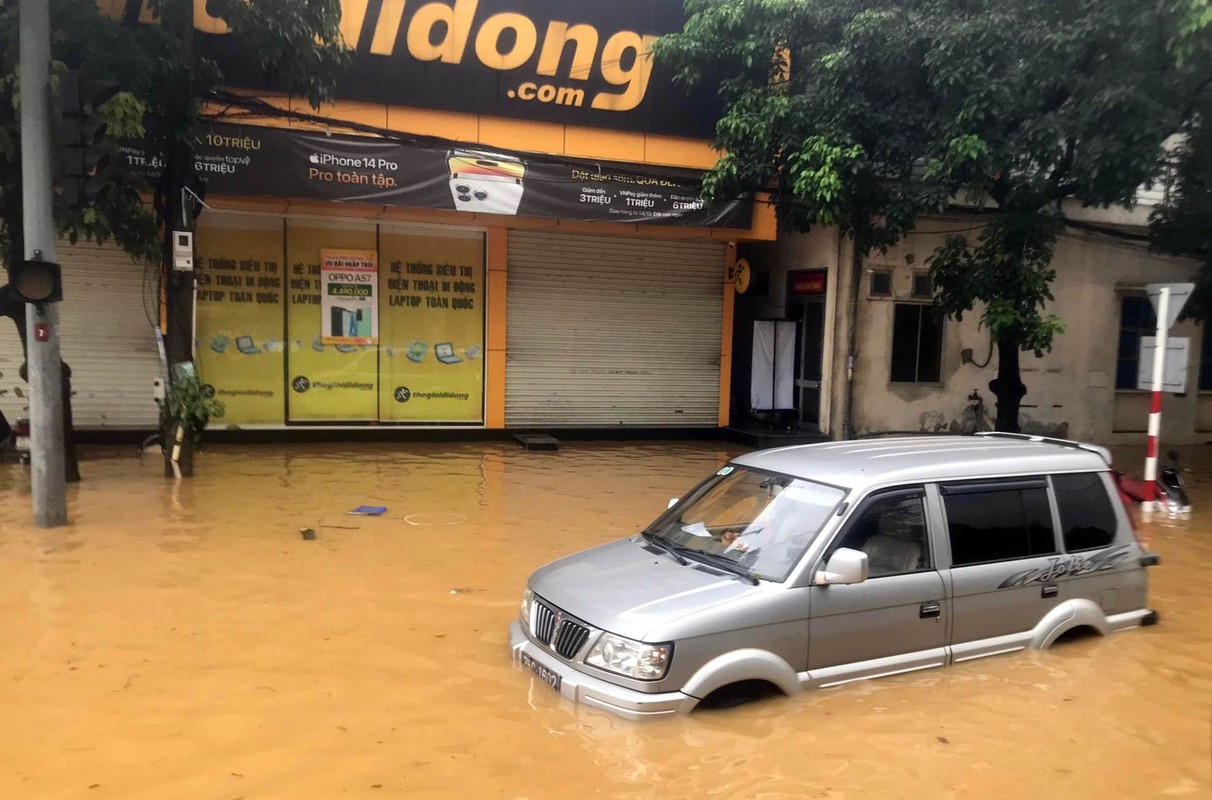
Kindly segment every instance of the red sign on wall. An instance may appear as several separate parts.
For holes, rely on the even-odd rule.
[[[827,271],[820,270],[818,271],[807,271],[795,272],[791,274],[790,290],[792,294],[803,295],[817,295],[826,293],[826,287]]]

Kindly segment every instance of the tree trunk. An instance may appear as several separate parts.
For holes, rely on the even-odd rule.
[[[75,483],[81,480],[72,416],[72,397],[71,369],[65,362],[61,361],[61,382],[64,436],[65,464],[65,479],[67,483]]]
[[[996,378],[989,383],[989,389],[995,395],[997,412],[995,428],[998,432],[1020,433],[1019,416],[1021,401],[1026,393],[1026,387],[1021,383],[1020,368],[1020,350],[1018,337],[1008,333],[1003,333],[997,338],[998,358],[998,373]]]
[[[170,421],[164,426],[168,433],[165,441],[164,454],[165,477],[176,477],[178,468],[182,477],[191,477],[194,473],[194,446],[188,433],[175,421]],[[173,456],[175,449],[178,456],[175,470],[173,460]]]
[[[849,323],[847,327],[845,408],[843,422],[843,439],[850,440],[855,438],[857,426],[854,409],[854,369],[857,364],[857,343],[858,309],[861,291],[864,265],[867,246],[865,234],[866,228],[861,222],[856,222],[852,241],[849,308]]]

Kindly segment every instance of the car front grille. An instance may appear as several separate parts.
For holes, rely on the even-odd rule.
[[[588,640],[590,632],[588,628],[568,618],[560,611],[540,601],[536,605],[535,611],[534,634],[537,640],[548,646],[561,656],[567,659],[573,658]]]

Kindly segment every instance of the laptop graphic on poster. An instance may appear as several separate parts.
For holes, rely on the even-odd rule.
[[[236,347],[239,352],[246,355],[253,355],[261,352],[254,342],[252,336],[241,336],[236,339]]]
[[[435,344],[434,353],[436,359],[440,362],[446,364],[454,364],[461,363],[462,359],[455,355],[452,343],[445,343]]]

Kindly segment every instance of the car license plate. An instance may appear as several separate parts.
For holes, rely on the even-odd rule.
[[[562,678],[559,674],[539,663],[532,657],[525,653],[521,653],[521,662],[541,680],[558,693],[560,690]]]
[[[19,436],[15,438],[14,446],[17,450],[24,451],[28,451],[30,448],[29,437]]]

